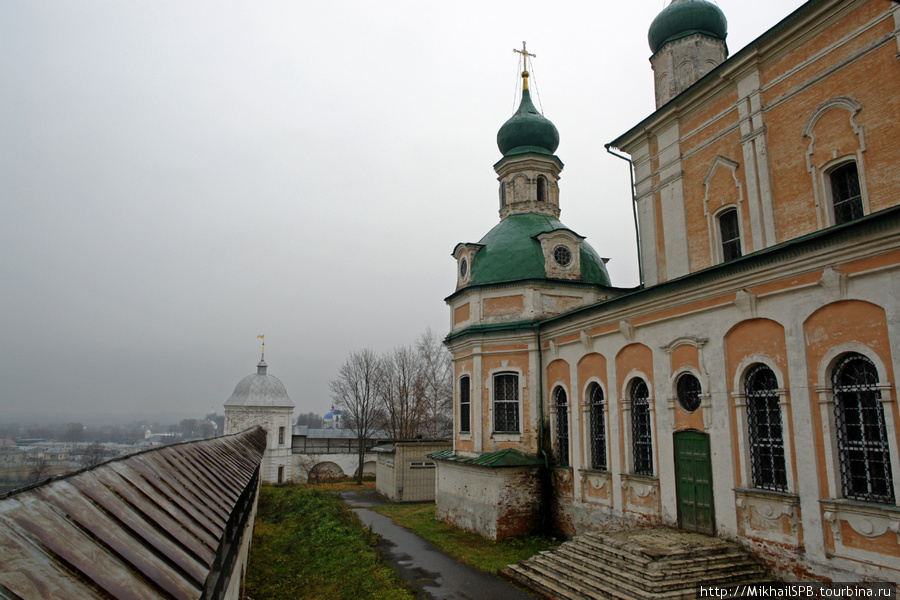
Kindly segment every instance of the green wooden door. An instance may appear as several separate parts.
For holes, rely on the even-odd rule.
[[[708,435],[697,431],[684,431],[674,433],[674,443],[677,507],[679,526],[684,529],[707,534],[715,534],[715,529],[711,466]]]

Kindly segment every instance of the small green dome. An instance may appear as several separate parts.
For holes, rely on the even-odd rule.
[[[543,254],[540,241],[535,237],[539,234],[567,228],[558,220],[550,216],[530,213],[508,215],[478,242],[482,247],[472,260],[470,285],[484,285],[524,280],[547,279]],[[589,244],[582,242],[580,246],[581,282],[609,286],[610,280],[604,262]]]
[[[498,147],[504,156],[529,152],[534,152],[553,155],[559,144],[559,132],[553,123],[540,114],[532,102],[529,90],[524,88],[520,105],[515,114],[505,122],[498,132],[497,137]]]
[[[663,11],[659,13],[650,26],[648,37],[650,47],[654,55],[667,42],[696,33],[701,33],[718,39],[725,40],[727,33],[727,21],[724,14],[718,6],[706,0],[674,0]]]

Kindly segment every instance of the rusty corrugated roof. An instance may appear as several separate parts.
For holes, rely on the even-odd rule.
[[[241,494],[252,483],[266,447],[266,432],[259,427],[230,436],[169,446],[112,461],[14,493],[0,500],[0,598],[42,599],[47,598],[165,600],[200,598],[229,518]]]

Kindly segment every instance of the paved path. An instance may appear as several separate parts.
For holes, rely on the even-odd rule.
[[[362,522],[382,537],[386,544],[386,559],[394,565],[400,577],[416,586],[420,592],[420,597],[432,600],[535,600],[534,596],[530,595],[499,577],[478,571],[451,558],[417,535],[398,525],[388,518],[365,507],[384,503],[376,493],[365,491],[359,492],[351,491],[340,494],[359,516]]]

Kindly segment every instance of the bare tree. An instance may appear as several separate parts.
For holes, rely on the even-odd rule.
[[[85,448],[84,452],[82,455],[82,463],[84,467],[92,467],[104,461],[105,457],[105,450],[103,446],[99,441],[95,441]]]
[[[319,429],[324,428],[324,421],[322,416],[313,412],[306,413],[302,413],[298,415],[295,421],[296,425],[305,425],[312,429]]]
[[[423,401],[426,415],[425,422],[425,431],[432,439],[446,438],[452,435],[453,388],[452,365],[451,357],[442,340],[429,328],[416,340],[416,348],[420,358]]]
[[[420,434],[420,427],[426,414],[423,399],[421,378],[422,368],[420,357],[412,347],[403,346],[394,349],[382,357],[377,389],[378,400],[383,414],[383,428],[393,439],[407,439],[415,437]]]
[[[42,456],[35,460],[29,474],[29,484],[34,484],[48,477],[49,475],[49,466],[45,458]]]
[[[379,374],[379,360],[376,354],[368,348],[350,354],[349,358],[341,365],[337,378],[329,382],[335,404],[343,413],[349,428],[354,430],[357,437],[359,466],[356,478],[357,484],[361,483],[366,445],[366,440],[371,437],[377,424],[378,412],[376,393],[376,385]]]

